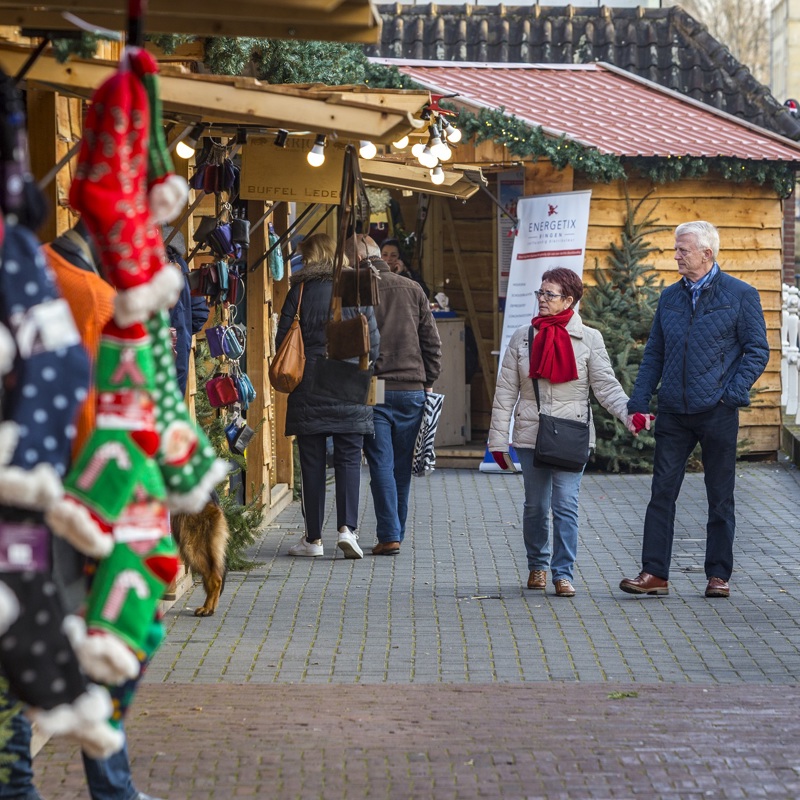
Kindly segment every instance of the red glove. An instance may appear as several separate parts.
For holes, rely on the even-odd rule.
[[[491,454],[494,460],[501,469],[505,470],[509,469],[507,461],[509,455],[507,452],[493,451],[492,450]]]
[[[633,414],[631,420],[637,434],[646,428],[649,430],[649,422],[655,420],[655,415],[649,414],[646,415],[638,412]]]

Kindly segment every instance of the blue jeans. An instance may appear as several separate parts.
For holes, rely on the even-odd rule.
[[[12,755],[17,759],[9,765],[9,779],[7,783],[0,783],[0,799],[8,800],[42,800],[33,783],[32,757],[30,748],[32,732],[30,723],[25,715],[21,711],[12,717],[11,724],[12,734],[2,751],[4,755]],[[8,702],[13,703],[13,699],[8,697]]]
[[[516,448],[522,469],[525,497],[523,512],[523,533],[529,570],[551,570],[553,582],[564,579],[572,581],[578,542],[578,502],[580,486],[583,472],[573,472],[534,466],[534,449]],[[553,546],[551,555],[549,536],[551,510],[553,522]]]
[[[733,567],[733,544],[735,532],[735,508],[734,499],[736,452],[738,429],[738,409],[720,403],[712,410],[697,414],[658,413],[655,425],[655,447],[651,497],[645,516],[642,557],[643,571],[668,580],[673,545],[676,505],[689,457],[697,444],[701,446],[709,511],[706,530],[705,576],[729,580]]]
[[[136,800],[138,792],[133,783],[128,754],[126,741],[121,750],[106,759],[92,759],[82,752],[85,772],[91,800]]]
[[[12,735],[1,752],[16,756],[16,760],[9,767],[9,783],[0,783],[0,800],[43,800],[34,785],[31,750],[31,724],[21,711],[11,719]],[[92,800],[135,800],[139,794],[133,784],[126,744],[119,752],[104,760],[92,759],[83,754],[84,765],[89,793]]]
[[[403,542],[408,508],[414,447],[423,417],[425,391],[386,391],[384,403],[373,408],[374,436],[364,436],[364,448],[370,471],[371,489],[377,524],[376,536],[380,542]]]

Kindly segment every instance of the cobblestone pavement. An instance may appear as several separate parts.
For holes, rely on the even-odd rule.
[[[335,548],[335,520],[329,520],[324,558],[292,559],[285,551],[303,532],[299,505],[293,504],[268,526],[252,552],[257,568],[229,575],[216,617],[198,620],[191,611],[204,598],[199,584],[167,613],[168,637],[151,665],[128,720],[135,777],[140,789],[174,800],[185,798],[471,798],[800,797],[800,524],[800,472],[785,463],[740,466],[738,479],[736,563],[730,599],[705,600],[703,567],[706,502],[702,475],[687,475],[679,504],[670,596],[638,598],[618,592],[619,579],[638,573],[642,525],[650,476],[585,475],[581,492],[581,539],[573,600],[522,589],[527,572],[521,534],[522,478],[446,469],[414,482],[408,537],[399,556],[345,560]],[[87,796],[80,763],[73,745],[53,739],[36,759],[37,782],[44,797],[65,800]],[[367,553],[373,542],[374,519],[365,479],[360,542]]]

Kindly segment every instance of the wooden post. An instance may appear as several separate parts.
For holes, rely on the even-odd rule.
[[[273,395],[272,411],[272,428],[274,435],[274,471],[276,484],[286,484],[292,489],[294,484],[293,439],[284,435],[288,395],[273,391],[267,380],[267,388]],[[290,264],[286,262],[284,280],[272,283],[272,295],[271,302],[265,309],[271,319],[273,311],[279,315],[290,287],[289,279],[291,272]],[[278,233],[285,231],[288,226],[288,204],[282,204],[273,215],[273,223]],[[326,222],[333,225],[330,216]],[[266,263],[262,268],[268,271]]]
[[[448,232],[462,287],[471,325],[478,349],[479,358],[490,405],[493,401],[496,378],[492,365],[492,360],[479,325],[479,321],[470,289],[468,275],[463,262],[461,247],[457,237],[451,209],[448,200],[443,200],[441,204],[444,223],[445,228]]]
[[[32,175],[40,181],[82,136],[82,106],[80,100],[60,96],[52,91],[29,87],[27,94],[28,129],[36,134],[28,136]],[[78,153],[65,165],[43,191],[52,211],[38,232],[41,241],[50,241],[74,225],[75,218],[68,206],[68,193]]]

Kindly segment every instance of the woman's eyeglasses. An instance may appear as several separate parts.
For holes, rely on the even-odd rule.
[[[565,298],[566,296],[562,294],[558,294],[548,291],[536,290],[534,293],[539,300],[545,297],[547,301],[552,301],[558,298]]]

